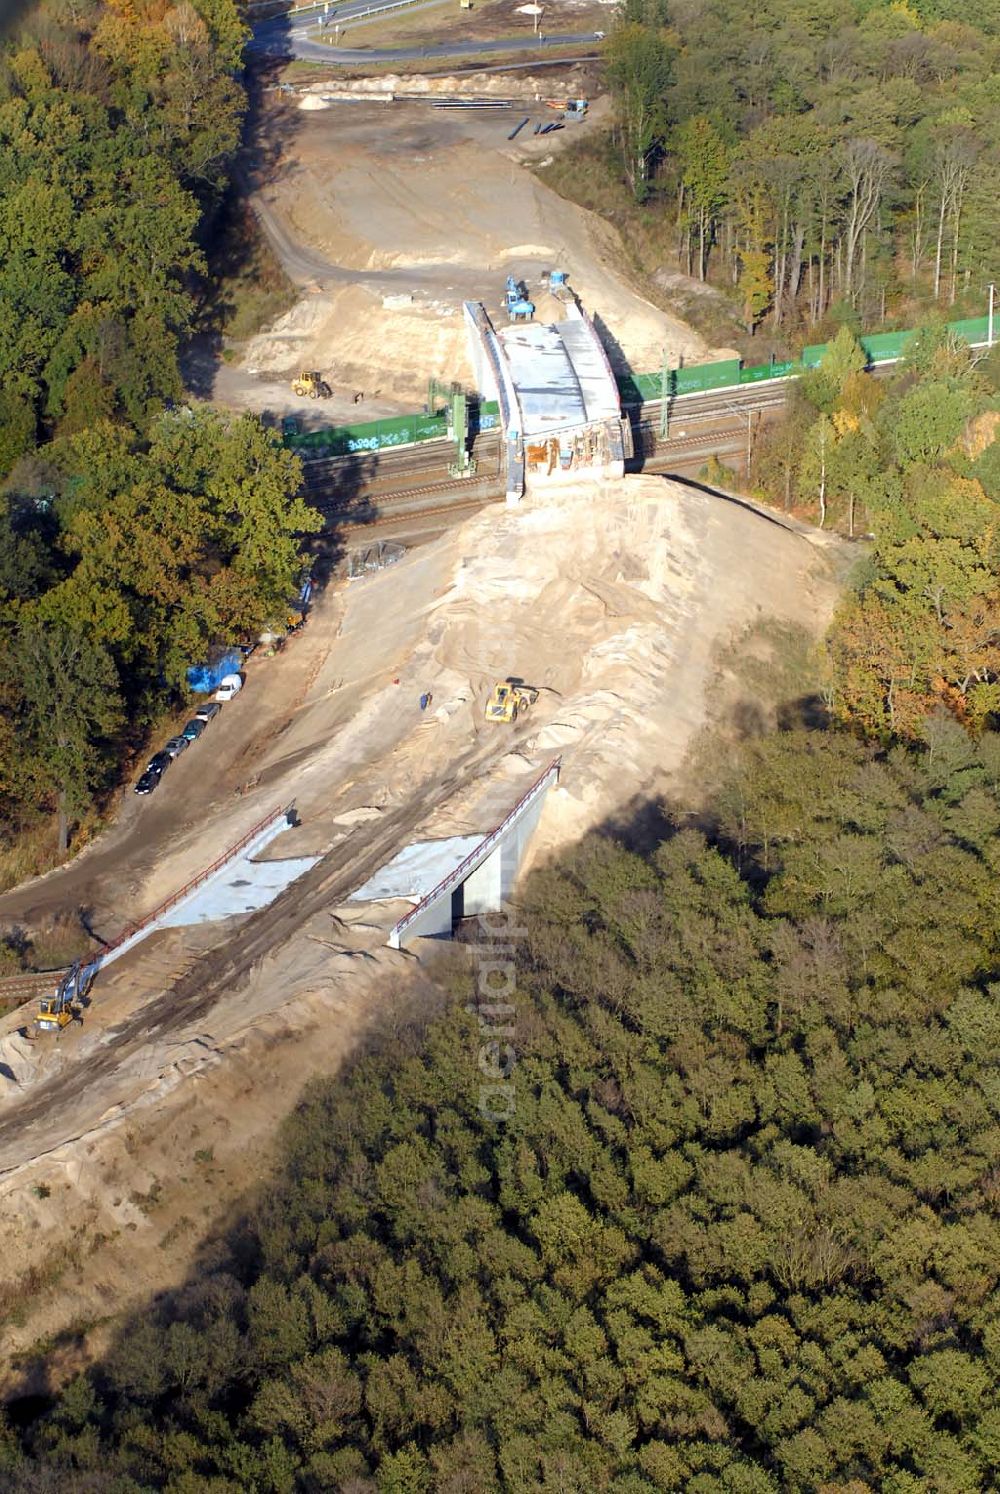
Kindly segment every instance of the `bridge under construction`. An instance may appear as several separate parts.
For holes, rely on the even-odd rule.
[[[289,442],[305,458],[305,489],[310,502],[342,530],[374,525],[408,532],[441,529],[478,506],[505,498],[512,503],[533,483],[641,471],[690,479],[714,456],[747,479],[761,425],[779,416],[797,376],[821,360],[826,345],[805,348],[799,360],[745,367],[738,358],[651,373],[614,376],[597,332],[583,308],[551,325],[518,323],[499,330],[481,303],[466,303],[466,323],[481,399],[465,404],[467,422],[457,426],[451,410],[310,433]],[[891,371],[915,333],[904,331],[860,338],[874,376]],[[977,349],[992,345],[994,327],[986,316],[949,323],[951,331]],[[455,476],[457,451],[464,454],[463,476]]]

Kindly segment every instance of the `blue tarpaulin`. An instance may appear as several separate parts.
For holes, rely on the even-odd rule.
[[[239,673],[243,660],[239,649],[231,649],[223,652],[211,662],[189,667],[187,671],[187,685],[194,693],[210,693],[217,689],[222,680],[227,674]]]

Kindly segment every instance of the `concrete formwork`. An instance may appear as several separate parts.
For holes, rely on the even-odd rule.
[[[514,506],[520,501],[524,486],[523,443],[520,428],[520,413],[516,391],[507,362],[503,355],[497,333],[483,305],[477,302],[465,301],[463,308],[471,359],[478,392],[497,401],[504,443],[504,468],[506,475],[506,497],[508,505]]]

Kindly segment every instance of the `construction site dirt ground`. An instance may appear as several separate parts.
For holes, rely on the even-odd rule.
[[[269,1165],[276,1123],[313,1075],[333,1072],[373,1023],[391,1023],[415,977],[412,954],[386,948],[387,930],[407,904],[352,904],[348,896],[409,841],[490,829],[547,763],[561,755],[562,780],[549,794],[532,853],[536,861],[664,793],[698,793],[683,775],[689,747],[713,715],[751,712],[759,692],[736,671],[721,690],[720,661],[734,641],[777,624],[815,640],[829,619],[847,561],[846,546],[739,502],[653,477],[629,477],[618,483],[559,491],[510,510],[496,504],[408,554],[388,571],[328,587],[287,654],[250,663],[246,687],[145,802],[132,798],[110,835],[65,869],[0,899],[0,918],[25,923],[82,906],[107,938],[205,866],[271,808],[295,800],[300,824],[271,843],[268,857],[323,857],[275,903],[242,922],[158,932],[98,979],[83,1025],[29,1046],[16,1033],[31,1012],[0,1021],[0,1248],[7,1390],[40,1388],[31,1371],[32,1344],[63,1342],[65,1367],[100,1348],[118,1314],[185,1276],[203,1239]],[[482,709],[494,680],[517,674],[540,689],[539,702],[514,728],[486,724]]]
[[[717,356],[688,325],[643,298],[626,278],[627,255],[615,229],[552,191],[531,170],[570,140],[607,125],[607,102],[598,99],[587,117],[549,135],[534,134],[534,127],[560,120],[543,100],[585,85],[573,70],[560,76],[488,73],[460,78],[334,79],[329,85],[315,84],[295,97],[266,93],[257,130],[275,147],[246,168],[259,221],[287,274],[303,292],[296,306],[229,356],[216,370],[212,398],[233,408],[300,415],[307,427],[382,416],[421,407],[430,378],[472,386],[462,301],[481,300],[500,318],[506,276],[523,278],[542,318],[562,314],[543,288],[542,273],[561,268],[600,329],[612,362],[621,370],[646,371],[660,368],[665,351],[672,366]],[[330,401],[295,400],[288,383],[299,369],[319,369],[334,389]],[[433,101],[453,92],[515,99],[510,107],[479,111],[436,108]],[[376,101],[394,89],[423,94],[415,100]],[[330,101],[333,92],[357,92],[354,101]],[[528,122],[512,142],[507,135],[525,117]]]

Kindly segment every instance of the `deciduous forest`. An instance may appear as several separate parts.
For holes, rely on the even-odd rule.
[[[608,39],[607,76],[616,102],[612,152],[581,145],[589,165],[577,184],[601,208],[601,184],[621,179],[646,211],[632,221],[645,238],[647,268],[668,263],[735,296],[747,331],[763,324],[787,342],[819,340],[809,334],[825,319],[912,325],[914,305],[971,305],[980,312],[987,282],[1000,277],[996,225],[1000,211],[1000,9],[994,0],[960,6],[949,0],[809,0],[768,0],[750,10],[729,0],[624,0],[621,21]]]
[[[192,324],[205,265],[201,244],[222,205],[229,165],[239,143],[246,98],[239,74],[246,31],[233,0],[82,0],[71,5],[45,0],[5,37],[0,57],[0,559],[0,815],[8,841],[41,826],[48,856],[57,849],[48,818],[58,808],[59,844],[121,771],[122,763],[183,679],[183,668],[215,642],[245,639],[288,601],[299,567],[299,534],[316,527],[316,516],[297,499],[299,464],[253,419],[229,421],[177,407],[183,393],[177,353]]]
[[[836,719],[881,741],[918,736],[924,716],[940,705],[975,731],[995,720],[1000,707],[1000,539],[997,526],[1000,480],[1000,348],[974,353],[939,325],[927,328],[909,344],[903,363],[886,379],[864,372],[865,356],[847,327],[841,329],[819,367],[800,378],[779,420],[763,429],[754,468],[757,491],[771,503],[798,504],[814,523],[869,538],[830,636],[830,703]]]
[[[729,761],[701,830],[682,827],[643,857],[597,836],[529,884],[523,921],[499,922],[443,996],[444,1009],[358,1061],[346,1078],[315,1083],[286,1125],[282,1171],[188,1286],[129,1323],[100,1367],[72,1382],[49,1412],[0,1444],[7,1488],[124,1494],[139,1490],[482,1494],[492,1491],[877,1491],[970,1494],[991,1486],[1000,1462],[1000,1033],[997,865],[1000,858],[1000,740],[934,717],[913,749],[872,750],[846,734],[789,732],[746,743]],[[506,1075],[513,1101],[480,1108],[484,1076]]]

